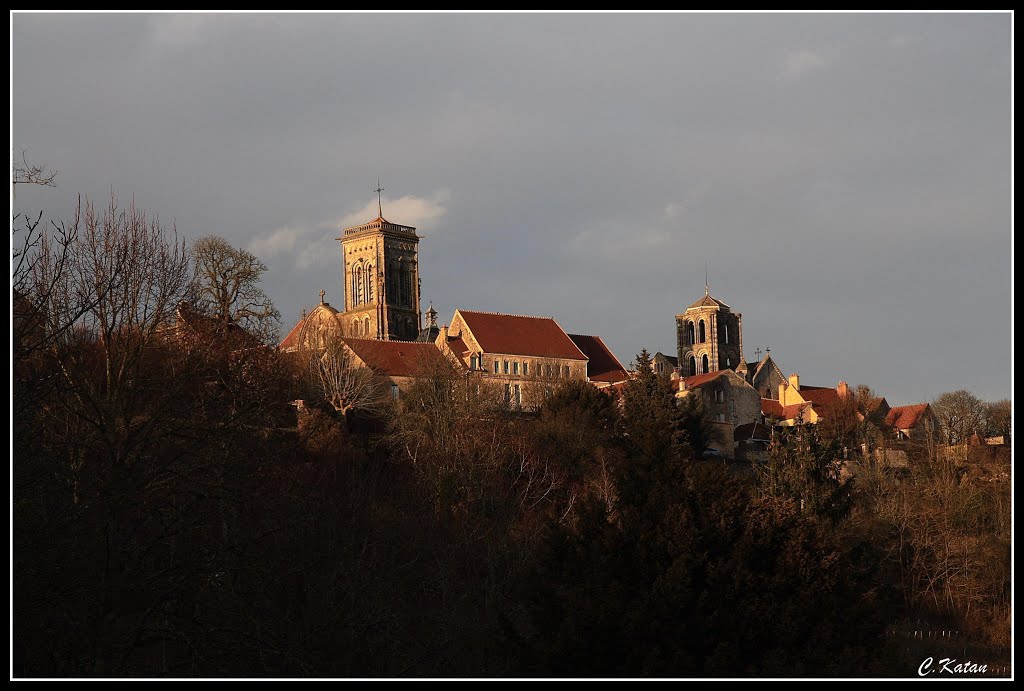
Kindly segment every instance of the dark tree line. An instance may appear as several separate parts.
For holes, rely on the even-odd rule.
[[[111,202],[101,208],[84,201],[77,217],[57,226],[20,225],[29,238],[16,271],[13,442],[13,667],[16,676],[771,676],[911,674],[914,668],[891,650],[882,632],[897,618],[928,609],[984,632],[1008,605],[1008,500],[996,484],[979,489],[922,454],[910,479],[871,476],[851,482],[838,475],[837,447],[808,428],[777,438],[762,466],[742,470],[700,458],[712,435],[698,404],[680,406],[666,381],[652,373],[646,351],[637,356],[637,376],[616,393],[576,381],[547,391],[537,411],[509,410],[501,392],[437,362],[423,363],[417,382],[397,402],[385,396],[341,397],[338,388],[352,373],[338,353],[292,356],[264,346],[245,329],[245,311],[262,300],[255,291],[236,312],[202,293],[194,250],[148,213]]]

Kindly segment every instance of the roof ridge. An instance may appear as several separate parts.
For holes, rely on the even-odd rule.
[[[556,320],[551,316],[543,316],[507,313],[456,308],[457,311],[464,313],[486,314],[494,316],[502,316],[517,317],[535,319],[549,319],[553,321]]]

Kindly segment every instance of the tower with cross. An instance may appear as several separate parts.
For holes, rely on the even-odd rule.
[[[420,333],[422,316],[420,310],[420,282],[418,252],[419,237],[413,227],[390,222],[382,216],[382,189],[379,179],[375,191],[378,196],[378,217],[364,224],[345,228],[338,239],[341,243],[343,260],[343,279],[345,290],[344,310],[339,316],[346,336],[384,340],[415,341]]]

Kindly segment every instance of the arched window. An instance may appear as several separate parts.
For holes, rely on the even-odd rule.
[[[359,322],[357,319],[352,321],[352,336],[359,336]]]
[[[353,307],[359,303],[357,303],[358,281],[358,267],[353,266],[351,270],[351,287],[349,299],[351,307]]]
[[[369,336],[370,334],[370,319],[368,316],[364,318],[364,335]]]
[[[702,343],[706,342],[706,326],[704,320],[699,321],[699,342]]]
[[[686,344],[691,344],[695,343],[695,339],[694,324],[692,321],[687,321],[685,329],[686,329]]]
[[[709,359],[706,353],[702,357],[701,361],[702,369],[702,373],[709,373]]]
[[[697,374],[697,368],[696,361],[695,357],[691,355],[688,359],[687,376],[693,376]]]
[[[723,330],[723,335],[724,341],[727,345],[729,342],[729,327],[728,323],[726,323]]]
[[[375,279],[372,264],[367,264],[366,269],[366,302],[372,302],[374,298],[374,287]]]
[[[732,358],[728,357],[726,359],[726,365],[727,367],[731,367],[731,359]]]

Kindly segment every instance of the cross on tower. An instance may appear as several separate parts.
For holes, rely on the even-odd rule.
[[[324,300],[325,292],[322,288],[319,292],[320,298],[320,303],[324,305]]]
[[[761,350],[759,347],[755,349],[755,355],[758,361],[760,361],[761,357]]]
[[[378,179],[378,186],[375,190],[378,194],[378,199],[379,217],[383,218],[382,217],[381,192],[384,190],[381,186],[379,178]]]

